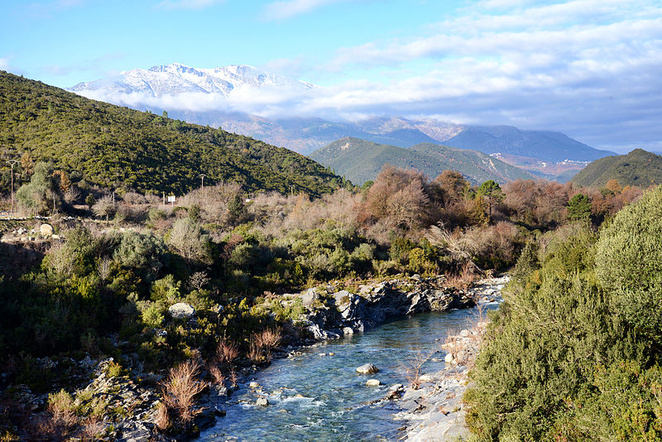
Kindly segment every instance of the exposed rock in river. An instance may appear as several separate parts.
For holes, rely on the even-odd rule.
[[[345,290],[323,294],[317,289],[310,289],[300,295],[303,305],[309,310],[304,319],[308,330],[314,340],[336,339],[372,328],[389,319],[430,311],[441,311],[457,308],[464,308],[474,306],[475,302],[472,296],[462,291],[444,286],[444,276],[424,279],[418,277],[406,279],[395,279],[368,285],[359,286],[358,294]]]

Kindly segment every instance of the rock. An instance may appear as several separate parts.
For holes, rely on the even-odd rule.
[[[470,336],[471,332],[468,330],[465,329],[461,331],[460,334],[461,337],[466,337]]]
[[[52,225],[48,224],[45,223],[40,226],[40,233],[42,236],[46,236],[51,237],[54,233],[54,229]]]
[[[261,397],[256,400],[256,405],[259,406],[268,406],[269,404],[269,403],[268,399],[264,397]]]
[[[381,385],[381,382],[377,379],[371,379],[367,380],[365,385],[368,386],[377,386]]]
[[[444,361],[447,363],[452,363],[454,359],[453,355],[449,353],[445,356]]]
[[[386,397],[388,400],[399,399],[404,394],[405,390],[404,385],[402,384],[395,384],[390,387],[389,386],[389,391]]]
[[[351,336],[354,334],[354,330],[350,327],[344,327],[342,330],[344,335],[347,336]]]
[[[375,365],[369,363],[363,365],[356,368],[356,372],[360,373],[361,374],[372,374],[376,373],[380,371]]]
[[[213,427],[215,423],[216,419],[216,415],[217,415],[215,410],[211,408],[205,408],[195,417],[194,421],[197,426],[200,430],[204,430]]]
[[[423,374],[418,379],[420,383],[428,383],[433,381],[433,376],[429,374]]]
[[[312,309],[315,303],[320,300],[320,297],[315,288],[309,288],[301,297],[303,306],[307,308]]]
[[[195,309],[190,305],[186,303],[177,303],[173,305],[168,309],[171,316],[176,319],[184,319],[192,317],[195,313]]]
[[[251,381],[249,384],[249,388],[254,389],[258,389],[260,388],[260,384],[259,383],[255,381]]]
[[[120,427],[121,435],[117,440],[124,442],[144,442],[152,440],[152,432],[145,424],[138,422],[136,423],[129,423],[122,427]]]

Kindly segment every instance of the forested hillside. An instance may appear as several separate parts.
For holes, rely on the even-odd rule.
[[[662,157],[653,153],[640,149],[635,149],[626,155],[612,156],[599,159],[591,163],[573,177],[572,182],[581,186],[604,186],[611,180],[617,180],[621,186],[638,186],[645,187],[662,184]]]
[[[375,178],[385,165],[418,170],[432,178],[439,176],[445,169],[459,172],[475,185],[492,179],[502,184],[512,180],[534,178],[531,174],[523,170],[505,163],[486,154],[474,150],[453,148],[430,143],[421,143],[408,148],[376,143],[355,138],[345,137],[312,153],[309,157],[333,170],[358,185]]]
[[[237,182],[247,191],[274,190],[282,192],[302,192],[315,196],[330,192],[343,185],[343,181],[312,160],[283,148],[277,148],[253,139],[210,128],[190,124],[149,113],[144,113],[87,99],[68,92],[4,72],[0,72],[0,152],[4,160],[21,159],[24,168],[38,161],[53,161],[55,169],[64,171],[74,181],[83,179],[88,183],[111,189],[137,190],[141,192],[173,192],[181,194],[201,185],[201,174],[205,175],[206,183]],[[9,173],[4,173],[2,185],[7,191]],[[27,177],[29,170],[23,170],[22,176]]]

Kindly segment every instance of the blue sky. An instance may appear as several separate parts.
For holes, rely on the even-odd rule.
[[[0,19],[0,68],[60,87],[110,76],[126,70],[176,62],[199,68],[244,64],[320,85],[323,92],[293,103],[291,97],[277,97],[270,108],[310,115],[328,115],[333,111],[348,117],[384,114],[434,118],[465,124],[510,124],[521,128],[559,130],[590,145],[624,152],[636,147],[662,151],[662,0],[477,0],[291,0],[269,1],[231,0],[2,0]]]

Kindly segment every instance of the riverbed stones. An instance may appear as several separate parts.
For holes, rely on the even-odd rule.
[[[265,397],[261,397],[256,400],[256,405],[265,407],[269,405],[269,402],[267,398]]]
[[[367,380],[365,385],[368,386],[380,386],[381,384],[381,382],[377,379],[371,379]]]
[[[255,390],[261,388],[260,384],[259,383],[255,381],[251,381],[249,384],[249,388]]]
[[[372,374],[376,373],[380,371],[376,366],[370,363],[368,363],[363,365],[356,368],[356,372],[360,373],[361,374]]]

